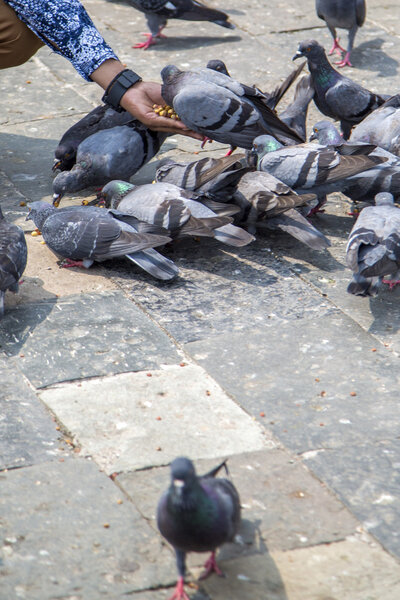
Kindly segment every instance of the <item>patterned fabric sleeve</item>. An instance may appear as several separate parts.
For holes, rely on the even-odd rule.
[[[68,59],[83,78],[90,82],[90,74],[95,70],[106,60],[111,58],[117,59],[116,55],[110,46],[105,41],[98,31],[81,3],[77,0],[5,0],[15,11],[20,19],[45,43],[54,51]]]

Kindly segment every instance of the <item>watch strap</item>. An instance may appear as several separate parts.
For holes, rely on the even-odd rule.
[[[142,79],[137,73],[129,69],[125,69],[116,75],[107,88],[102,98],[102,101],[110,106],[119,113],[126,109],[123,109],[120,105],[120,101],[127,90]]]

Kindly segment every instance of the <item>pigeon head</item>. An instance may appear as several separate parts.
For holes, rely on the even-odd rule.
[[[381,192],[375,195],[375,204],[376,206],[389,205],[393,205],[394,203],[394,199],[392,194],[387,192]]]
[[[316,140],[322,145],[339,145],[343,144],[343,139],[340,134],[337,130],[333,123],[326,121],[320,121],[314,125],[312,134],[309,139],[311,141]]]
[[[312,62],[318,62],[318,59],[325,56],[325,51],[323,47],[315,40],[309,39],[310,40],[305,40],[299,43],[298,50],[291,60],[295,60],[301,57],[305,57]]]
[[[215,71],[222,73],[227,76],[231,76],[230,75],[225,64],[222,60],[216,59],[212,59],[214,60],[210,60],[207,64],[206,67]]]
[[[253,140],[253,144],[252,148],[250,152],[249,160],[249,164],[254,166],[255,162],[259,162],[265,154],[276,151],[284,146],[271,135],[262,135],[257,137]]]
[[[193,489],[197,487],[197,477],[193,463],[187,457],[177,457],[171,464],[171,484],[169,494],[171,500],[174,506],[184,509],[189,509],[192,504],[192,499]]]
[[[29,212],[27,216],[26,215],[26,220],[32,220],[37,228],[41,230],[43,225],[46,220],[56,209],[50,204],[44,201],[36,201],[28,204]]]
[[[54,163],[52,169],[53,172],[58,169],[62,171],[71,169],[75,163],[76,157],[76,148],[71,144],[59,144],[55,151],[55,156]]]
[[[181,73],[182,73],[179,68],[174,65],[167,65],[161,70],[160,74],[163,82],[167,84],[168,84],[172,83],[177,76]]]
[[[58,174],[53,181],[53,205],[58,207],[61,199],[67,192],[75,192],[81,190],[90,185],[88,174],[90,165],[88,161],[81,161],[75,164],[71,171],[64,171]]]
[[[103,187],[101,191],[97,195],[97,202],[104,201],[106,207],[109,208],[116,209],[121,201],[135,186],[128,182],[120,180],[112,180]]]

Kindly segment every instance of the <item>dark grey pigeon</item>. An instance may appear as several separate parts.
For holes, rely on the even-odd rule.
[[[304,75],[298,82],[296,86],[293,101],[284,111],[279,114],[280,119],[284,122],[306,142],[306,122],[309,105],[314,95],[314,90],[312,84],[310,75]]]
[[[177,19],[191,21],[195,21],[210,22],[225,28],[233,29],[236,27],[229,20],[228,14],[207,6],[201,3],[197,0],[129,0],[130,4],[145,14],[150,33],[143,34],[148,38],[146,42],[134,44],[133,48],[143,48],[145,51],[151,45],[156,43],[155,38],[165,38],[166,36],[161,33],[167,24],[168,19]]]
[[[178,457],[171,464],[171,484],[168,490],[162,495],[157,508],[157,525],[162,535],[174,548],[176,555],[177,567],[179,576],[175,591],[170,600],[189,600],[184,590],[184,580],[186,569],[186,553],[191,552],[204,552],[211,551],[211,555],[205,564],[205,571],[200,578],[203,579],[213,572],[223,575],[216,563],[215,554],[218,547],[225,543],[233,540],[239,526],[241,517],[240,500],[237,490],[228,479],[215,477],[225,464],[226,460],[204,476],[197,476],[193,464],[188,458]]]
[[[349,138],[352,127],[363,120],[370,113],[384,103],[383,97],[364,88],[349,78],[344,76],[333,68],[327,59],[324,48],[315,40],[305,40],[300,43],[296,54],[292,60],[302,57],[307,58],[309,68],[315,93],[313,99],[318,109],[325,115],[339,121],[345,140]]]
[[[400,94],[397,94],[388,100],[380,107],[367,116],[364,120],[353,128],[349,141],[372,143],[400,157]]]
[[[100,131],[88,137],[80,143],[77,150],[76,163],[70,171],[65,171],[58,174],[53,181],[53,203],[57,207],[61,199],[67,192],[76,192],[91,186],[101,186],[114,179],[128,180],[133,175],[158,152],[167,134],[150,130],[144,126],[137,125],[137,121],[128,124]]]
[[[347,246],[346,254],[347,264],[353,272],[353,280],[349,285],[347,291],[355,295],[366,296],[373,296],[377,294],[381,282],[389,283],[390,288],[399,283],[400,269],[400,209],[395,206],[391,194],[381,193],[375,197],[375,206],[367,207],[362,210],[350,234]],[[385,281],[384,276],[391,276],[390,280]]]
[[[129,220],[129,216],[117,211],[110,212],[104,209],[91,206],[75,206],[58,209],[42,201],[30,203],[30,211],[26,219],[33,220],[34,224],[41,232],[44,240],[50,249],[58,256],[67,260],[65,266],[78,266],[88,268],[95,262],[100,262],[110,259],[124,256],[158,279],[169,280],[177,276],[178,270],[174,263],[157,252],[153,248],[168,243],[172,239],[165,235],[138,232],[134,227],[124,221]]]
[[[239,224],[245,225],[250,233],[255,233],[257,227],[264,226],[270,229],[279,229],[288,233],[303,243],[314,249],[320,250],[330,246],[329,240],[310,223],[296,208],[301,206],[306,215],[317,205],[317,197],[313,194],[299,195],[278,179],[266,172],[254,171],[243,175],[231,200],[240,206],[241,211],[235,218]]]
[[[211,139],[234,146],[250,149],[253,138],[264,133],[273,133],[281,142],[287,144],[300,143],[302,139],[284,123],[279,118],[275,113],[265,105],[259,91],[255,88],[244,86],[238,82],[222,73],[207,68],[196,71],[180,71],[175,65],[169,65],[160,72],[163,80],[162,95],[167,104],[172,106],[183,122],[192,129]]]
[[[76,161],[76,154],[79,144],[85,139],[98,131],[134,122],[140,129],[143,129],[143,125],[133,118],[131,114],[126,111],[120,112],[116,111],[106,104],[102,104],[91,111],[66,131],[63,135],[55,151],[55,158],[53,170],[58,169],[62,171],[71,169]]]
[[[19,280],[26,266],[27,258],[27,247],[25,237],[21,228],[14,224],[8,222],[4,217],[0,205],[0,319],[4,313],[4,303],[5,291],[9,290],[15,293],[18,292]]]
[[[329,53],[330,55],[336,51],[340,56],[342,51],[346,53],[341,61],[336,64],[340,67],[348,66],[352,67],[350,60],[350,55],[353,48],[354,40],[358,29],[364,24],[366,16],[366,4],[365,0],[316,0],[316,11],[319,18],[325,21],[332,36],[333,40],[333,45]],[[336,32],[336,28],[342,28],[348,30],[348,44],[346,50],[340,46]]]
[[[348,154],[354,155],[366,153],[370,159],[381,159],[383,162],[366,171],[350,177],[345,181],[341,189],[342,193],[355,202],[363,201],[370,203],[376,194],[383,192],[387,192],[393,195],[396,199],[400,197],[400,158],[384,149],[367,143],[353,141],[345,142],[340,135],[333,123],[326,121],[321,121],[314,126],[310,139],[317,139],[319,144],[333,148],[343,155]]]
[[[137,219],[139,223],[146,223],[162,229],[174,239],[186,236],[196,236],[212,237],[223,243],[238,247],[246,245],[253,241],[254,237],[242,229],[231,224],[232,220],[231,216],[222,216],[217,214],[205,205],[192,199],[190,193],[172,184],[166,183],[156,183],[146,185],[134,186],[120,201],[117,206],[118,210]],[[111,182],[103,188],[101,195],[107,205],[115,206],[114,193],[120,198],[120,187],[118,182]],[[140,224],[136,226],[140,229]]]
[[[296,146],[284,147],[271,136],[260,136],[254,140],[252,152],[257,161],[257,169],[270,173],[300,194],[305,193],[315,193],[318,197],[320,207],[324,203],[327,194],[337,191],[342,191],[351,176],[358,174],[384,162],[386,159],[378,156],[358,155],[343,156],[334,148],[312,144],[301,144]]]
[[[262,91],[256,88],[258,92],[264,96],[264,101],[267,106],[272,109],[275,109],[277,105],[299,75],[303,69],[306,63],[304,62],[296,69],[279,85],[271,92]],[[230,75],[224,62],[219,59],[215,59],[208,61],[207,68],[211,69],[224,74],[230,77]]]

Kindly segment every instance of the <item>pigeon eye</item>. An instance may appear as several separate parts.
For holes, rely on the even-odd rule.
[[[318,131],[318,129],[316,128],[314,128],[314,132],[317,133]]]
[[[307,53],[308,52],[312,49],[311,48],[310,46],[306,48]]]

